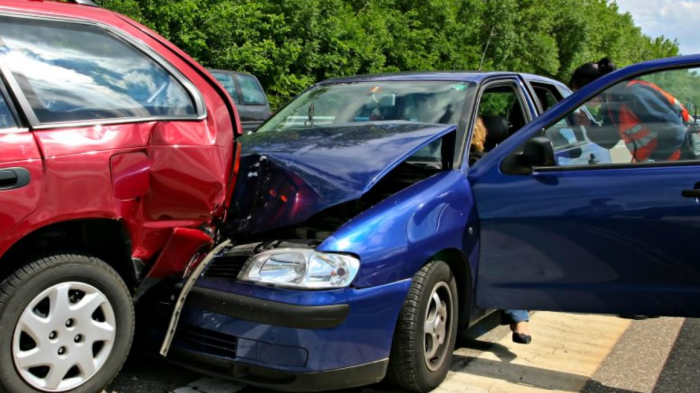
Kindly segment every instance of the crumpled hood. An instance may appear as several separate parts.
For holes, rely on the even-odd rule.
[[[239,228],[246,231],[257,232],[303,222],[314,214],[332,206],[358,199],[375,185],[383,176],[423,147],[456,129],[455,125],[440,125],[409,122],[377,122],[338,126],[327,126],[277,132],[265,132],[247,135],[238,139],[242,146],[241,166],[235,191],[238,218],[246,218],[248,228]]]

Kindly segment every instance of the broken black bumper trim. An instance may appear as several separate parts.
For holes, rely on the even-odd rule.
[[[277,302],[255,298],[199,287],[194,287],[189,294],[187,301],[187,306],[196,307],[200,309],[235,318],[274,326],[303,329],[318,329],[338,327],[345,321],[349,313],[349,305],[345,304],[316,306],[304,306]]]

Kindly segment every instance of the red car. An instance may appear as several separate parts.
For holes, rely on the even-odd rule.
[[[117,374],[129,350],[134,332],[134,300],[160,279],[192,270],[217,239],[217,222],[223,219],[230,201],[238,157],[234,137],[242,129],[235,107],[225,90],[204,68],[156,33],[125,17],[97,7],[46,1],[3,0],[0,4],[0,330],[0,391],[23,392],[99,391]]]

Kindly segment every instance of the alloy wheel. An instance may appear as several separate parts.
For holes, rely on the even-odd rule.
[[[444,282],[438,282],[431,292],[427,307],[426,316],[424,323],[424,357],[427,368],[431,371],[437,371],[445,360],[446,354],[449,349],[446,343],[450,343],[451,329],[451,318],[450,311],[452,307],[452,294],[448,285]]]

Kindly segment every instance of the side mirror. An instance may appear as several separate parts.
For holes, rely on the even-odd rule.
[[[555,166],[556,164],[553,145],[549,139],[545,137],[534,137],[526,143],[520,156],[520,160],[521,164],[529,168],[547,166]]]

